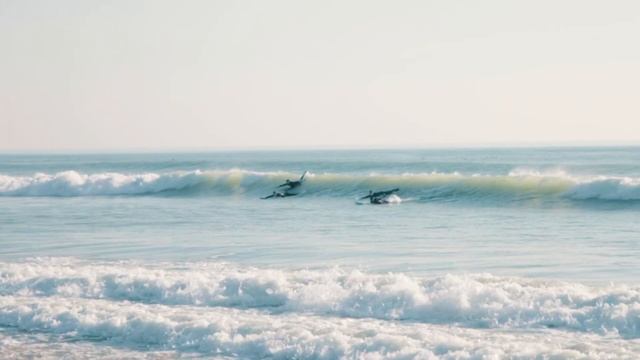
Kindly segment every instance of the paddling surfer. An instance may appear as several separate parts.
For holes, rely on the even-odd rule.
[[[394,188],[394,189],[382,191],[374,192],[370,190],[368,195],[364,196],[365,197],[360,198],[360,200],[369,199],[371,204],[383,204],[388,203],[388,202],[387,198],[394,193],[399,191],[399,188]]]
[[[308,172],[309,171],[305,171],[302,175],[299,180],[293,181],[292,181],[288,179],[282,184],[278,186],[278,188],[283,187],[288,187],[287,191],[298,187],[301,186],[304,180],[305,176]]]

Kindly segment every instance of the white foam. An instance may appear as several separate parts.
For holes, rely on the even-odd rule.
[[[75,171],[66,171],[51,175],[40,173],[30,176],[15,177],[9,176],[0,176],[0,193],[5,195],[48,196],[110,195],[119,194],[135,194],[157,192],[172,189],[178,189],[191,186],[198,182],[199,172],[179,174],[170,174],[162,176],[158,174],[152,173],[128,175],[116,173],[104,173],[88,175],[79,173]]]
[[[88,299],[74,299],[55,297],[38,298],[13,296],[0,296],[0,325],[12,327],[24,333],[36,332],[73,339],[78,345],[71,347],[63,347],[61,351],[76,349],[81,352],[67,354],[80,359],[84,355],[95,354],[97,350],[86,347],[88,341],[97,346],[113,346],[124,355],[143,357],[128,350],[146,348],[152,355],[164,350],[174,351],[178,354],[189,353],[238,358],[295,359],[484,359],[517,358],[565,359],[602,358],[630,359],[640,355],[640,343],[616,338],[546,329],[542,330],[512,331],[467,329],[445,325],[435,325],[384,321],[373,319],[351,319],[303,314],[270,314],[256,310],[155,305]],[[5,354],[11,349],[26,353],[29,349],[18,345],[27,342],[18,336],[0,342],[0,351]],[[57,341],[50,349],[60,347]]]
[[[0,263],[0,295],[7,296],[103,299],[153,304],[267,309],[271,312],[308,313],[349,318],[374,318],[384,320],[408,320],[421,323],[446,324],[475,328],[500,328],[513,329],[554,328],[602,334],[618,334],[626,338],[640,338],[640,288],[623,285],[600,287],[593,287],[572,283],[492,276],[487,274],[465,275],[449,275],[432,278],[413,277],[406,274],[375,274],[335,268],[320,270],[285,270],[263,269],[220,263],[146,265],[131,263],[88,264],[74,260],[41,259],[23,263]]]
[[[517,178],[533,178],[553,180],[562,179],[572,185],[563,193],[567,197],[578,200],[608,200],[612,201],[619,200],[640,200],[640,179],[636,178],[621,176],[604,176],[600,175],[594,176],[576,176],[559,169],[543,172],[521,168],[511,171],[509,176]]]
[[[11,196],[84,196],[107,195],[125,195],[148,194],[187,189],[202,185],[209,188],[222,187],[228,192],[242,190],[242,186],[246,186],[258,181],[276,182],[275,178],[283,178],[281,173],[262,173],[235,169],[222,171],[202,171],[198,170],[183,172],[130,174],[112,173],[82,174],[75,171],[67,171],[54,174],[39,173],[32,176],[16,176],[0,175],[0,195]]]
[[[403,199],[400,197],[394,194],[392,194],[385,198],[385,201],[390,204],[398,204],[403,202]]]

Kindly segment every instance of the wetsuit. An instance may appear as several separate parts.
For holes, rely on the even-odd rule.
[[[399,187],[394,189],[386,191],[372,192],[370,191],[369,195],[362,197],[361,200],[369,198],[373,200],[375,198],[381,199],[398,191],[399,191]]]
[[[289,187],[288,190],[290,190],[298,187],[301,186],[305,176],[307,174],[306,170],[302,175],[299,180],[295,181],[291,181],[288,179],[287,178],[286,182],[278,186],[279,187],[283,187],[287,186]]]

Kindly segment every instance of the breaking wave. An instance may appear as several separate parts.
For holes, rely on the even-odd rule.
[[[329,173],[309,174],[302,190],[303,194],[313,196],[357,196],[371,189],[381,189],[400,186],[402,193],[414,199],[423,200],[483,198],[491,197],[520,199],[543,198],[565,198],[577,200],[640,201],[640,178],[604,176],[579,177],[561,172],[545,174],[532,171],[517,170],[505,175],[465,175],[457,173],[408,173],[396,175],[382,174],[353,175]],[[261,172],[237,169],[222,170],[132,174],[112,173],[83,174],[76,171],[67,171],[54,174],[39,173],[32,176],[18,176],[0,175],[0,196],[104,196],[113,195],[190,194],[199,193],[263,195],[269,193],[287,178],[297,178],[297,174],[282,172]]]
[[[490,358],[636,358],[640,350],[640,288],[626,285],[593,287],[572,283],[493,276],[488,274],[454,275],[424,278],[403,274],[378,274],[335,268],[311,270],[264,269],[217,262],[148,264],[129,262],[88,262],[66,258],[42,258],[13,262],[0,262],[0,352],[18,357],[56,357],[63,352],[67,358],[91,358],[108,356],[114,358],[173,358],[187,355],[223,358],[295,359],[467,359]]]
[[[378,274],[335,268],[316,270],[287,270],[265,269],[222,263],[163,264],[147,265],[126,262],[94,264],[72,260],[40,259],[18,263],[0,263],[0,326],[19,326],[26,313],[42,311],[43,302],[48,307],[61,308],[72,299],[79,304],[93,304],[87,300],[106,300],[111,308],[126,307],[122,302],[138,304],[166,306],[173,309],[176,305],[203,308],[225,308],[239,310],[258,310],[268,315],[299,314],[354,319],[368,318],[383,321],[406,321],[423,324],[452,325],[474,329],[560,329],[599,334],[613,334],[628,338],[640,338],[640,288],[625,285],[598,287],[591,287],[575,283],[494,276],[487,274],[452,275],[430,278],[423,278],[400,273]],[[31,321],[57,322],[61,317],[40,317]],[[61,329],[72,332],[77,324],[65,318],[70,323]],[[83,312],[84,305],[74,311]]]
[[[13,337],[8,345],[0,341],[0,351],[19,357],[41,357],[90,358],[164,358],[201,357],[253,359],[314,359],[318,360],[349,359],[483,359],[489,358],[548,359],[635,359],[639,353],[638,344],[634,341],[553,330],[510,333],[493,330],[482,330],[424,324],[379,321],[375,319],[350,319],[316,316],[309,314],[288,314],[274,315],[255,310],[180,307],[81,299],[0,297],[0,322],[8,324],[22,332],[43,333],[65,339],[38,347],[18,337]],[[113,346],[86,346],[96,342]],[[135,354],[127,349],[139,350]]]

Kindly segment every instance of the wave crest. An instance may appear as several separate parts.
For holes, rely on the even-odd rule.
[[[605,200],[609,201],[640,200],[640,179],[627,177],[609,177],[605,176],[579,177],[560,172],[546,174],[530,171],[517,170],[505,175],[464,175],[457,173],[406,173],[397,175],[383,174],[352,175],[331,173],[309,174],[302,191],[305,195],[318,196],[358,196],[372,189],[383,189],[391,187],[401,187],[402,193],[414,199],[428,201],[443,199],[473,199],[496,198],[500,199],[563,198],[578,200]],[[226,194],[248,194],[255,197],[269,193],[287,178],[297,178],[297,174],[278,171],[274,172],[261,172],[237,169],[229,170],[193,171],[133,174],[111,173],[83,174],[76,171],[67,171],[54,174],[39,173],[32,176],[18,176],[0,175],[0,196],[94,196],[155,194],[169,192],[181,194],[190,194],[199,190],[205,193]]]
[[[254,181],[274,176],[273,174],[254,172],[234,169],[226,171],[203,171],[175,172],[160,174],[155,173],[133,174],[110,173],[82,174],[76,171],[67,171],[54,174],[38,173],[32,176],[14,176],[0,175],[0,195],[11,196],[83,196],[155,194],[170,191],[178,191],[192,189],[200,186],[211,188],[223,188],[227,190],[241,190],[243,186]]]

